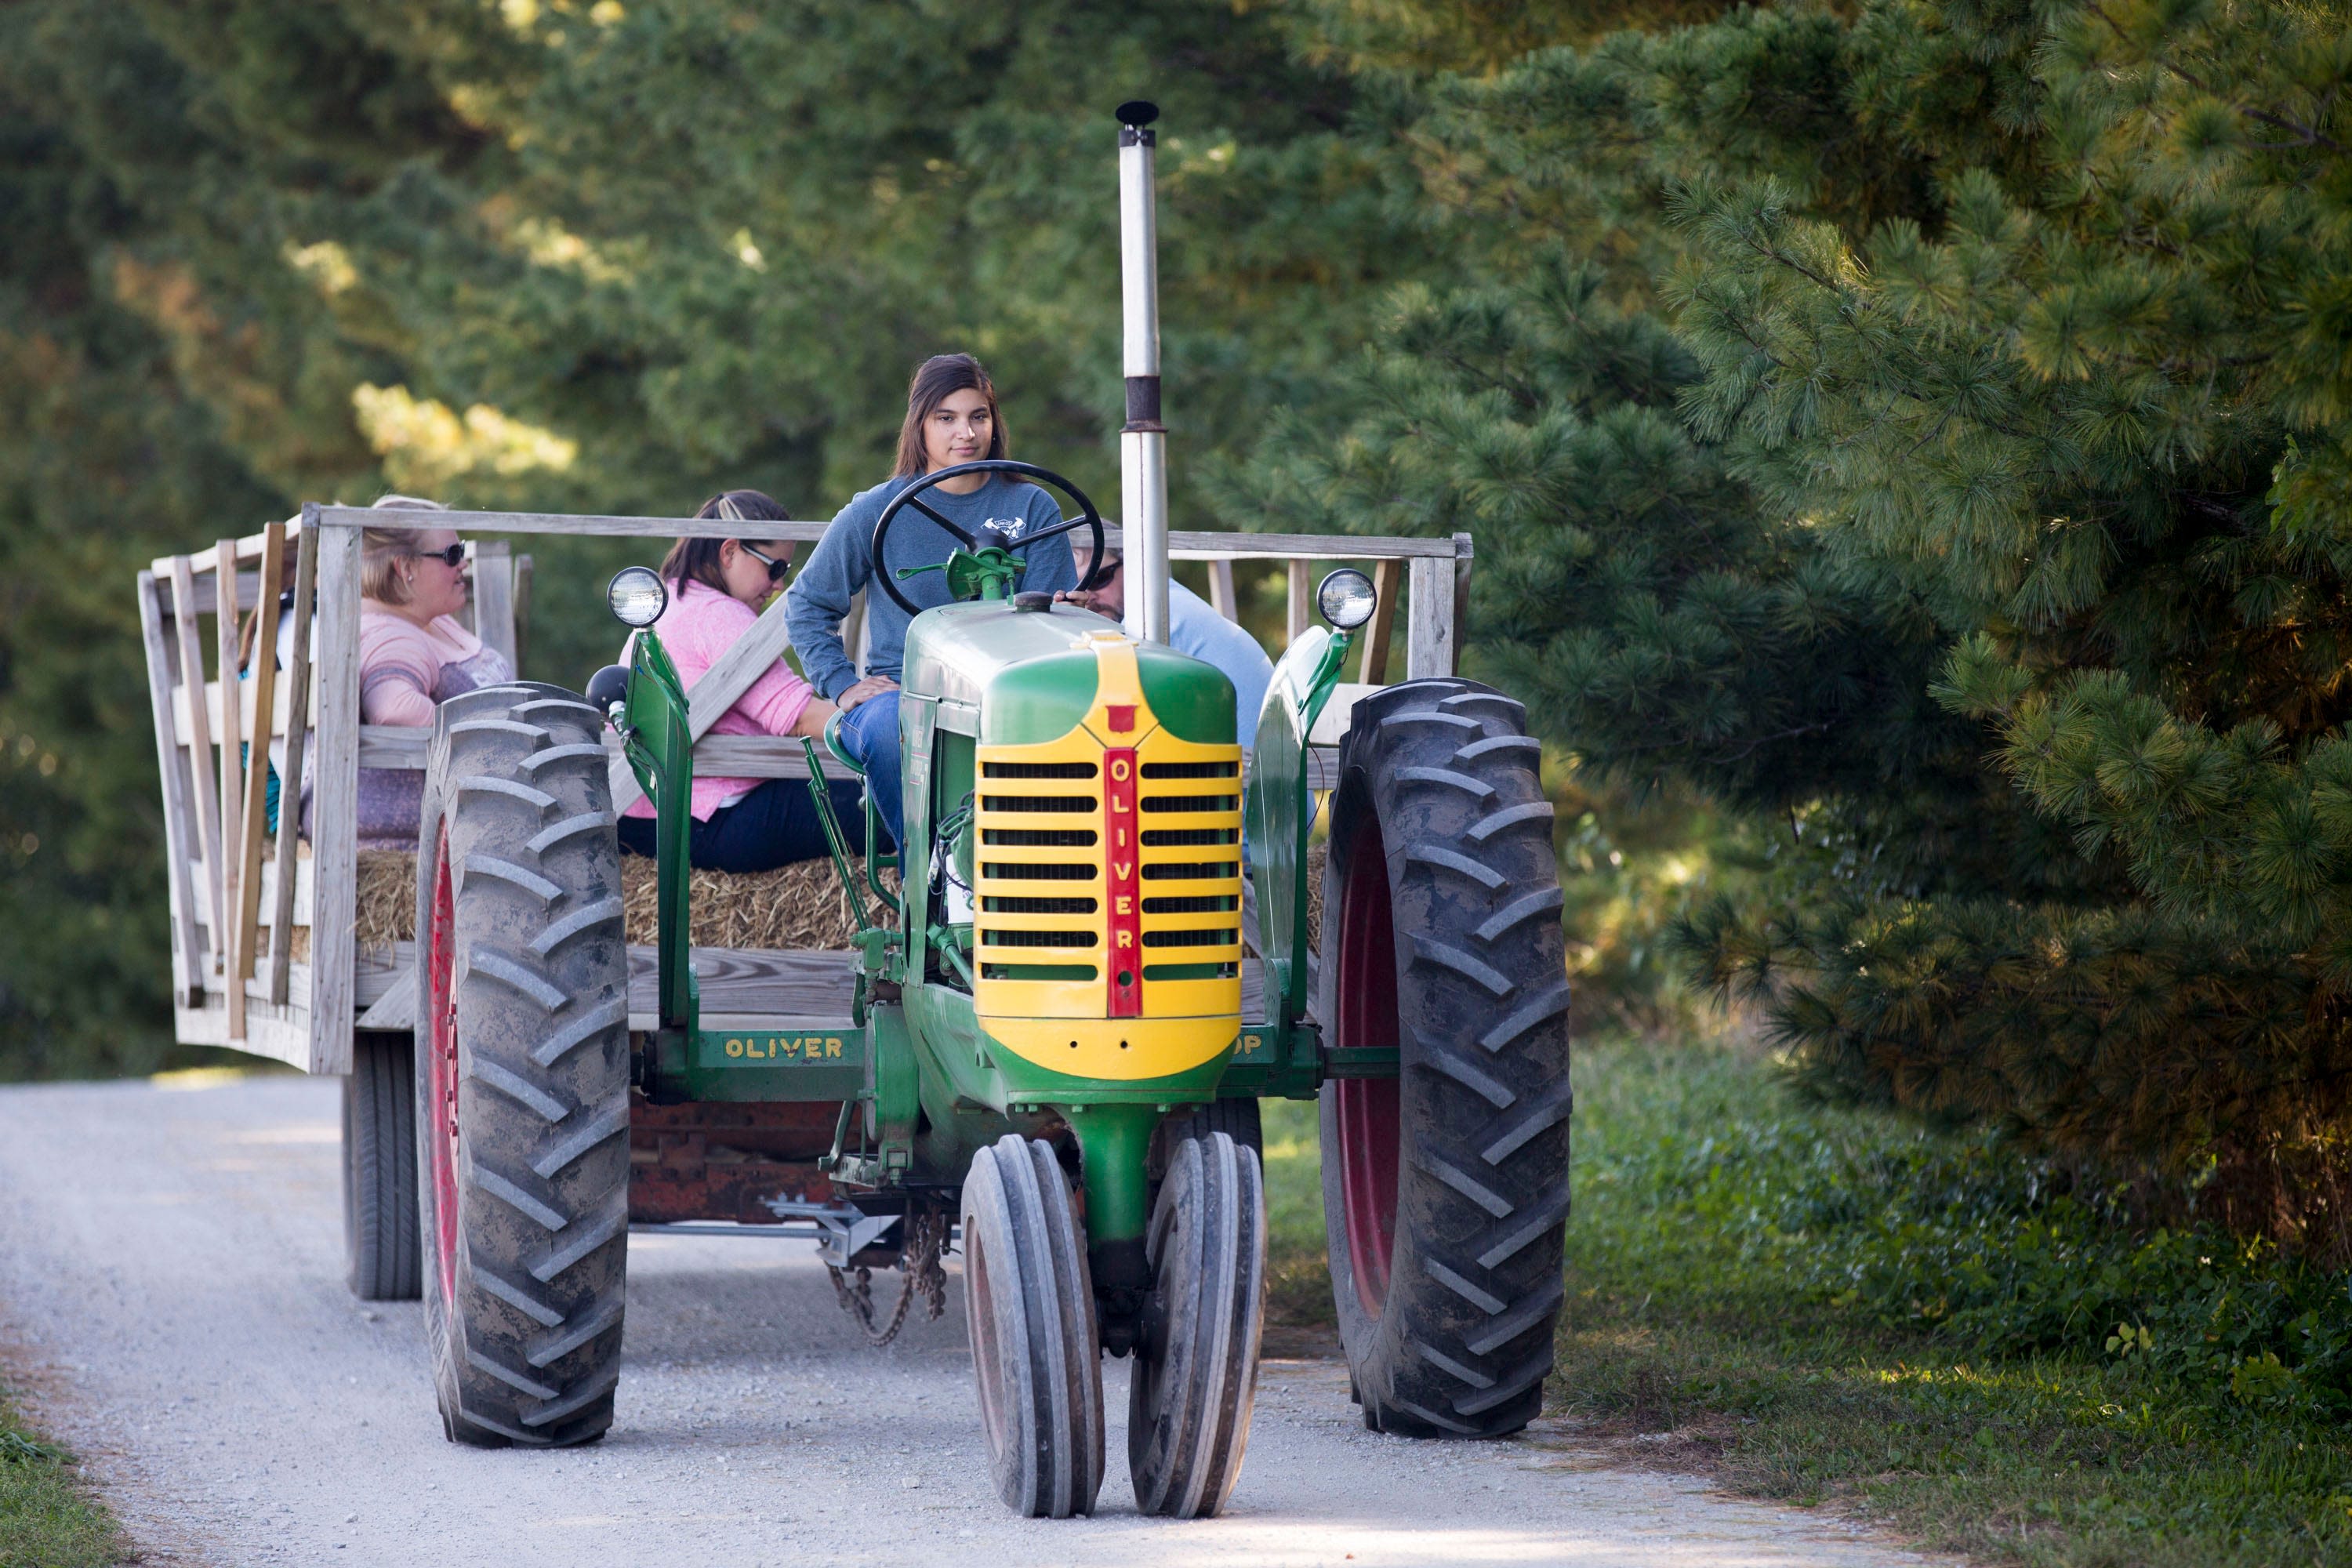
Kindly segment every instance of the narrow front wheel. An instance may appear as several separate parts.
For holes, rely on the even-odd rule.
[[[1148,1232],[1147,1257],[1154,1279],[1153,1301],[1130,1381],[1129,1461],[1138,1506],[1144,1513],[1187,1519],[1213,1516],[1221,1510],[1239,1477],[1248,1436],[1262,1334],[1266,1253],[1265,1214],[1261,1169],[1256,1152],[1221,1131],[1179,1140],[1171,1150]]]
[[[1049,1144],[1009,1133],[978,1153],[963,1187],[961,1214],[967,1320],[984,1430],[998,1491],[1007,1505],[1025,1516],[1062,1518],[1092,1513],[1104,1469],[1104,1423],[1097,1329],[1085,1238],[1071,1205],[1069,1186]]]

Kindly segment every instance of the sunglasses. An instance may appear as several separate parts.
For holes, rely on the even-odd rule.
[[[411,552],[415,559],[431,559],[440,561],[453,570],[461,568],[465,559],[466,544],[461,542],[437,552]]]
[[[772,584],[782,581],[790,570],[790,561],[775,559],[746,542],[738,541],[739,547],[745,552],[766,566],[769,582]]]

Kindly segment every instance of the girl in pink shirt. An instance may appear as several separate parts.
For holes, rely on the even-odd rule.
[[[661,565],[671,600],[655,627],[688,690],[751,628],[789,570],[793,544],[758,537],[757,523],[788,520],[782,506],[757,490],[733,490],[706,501],[696,516],[744,522],[748,539],[679,539]],[[829,853],[818,814],[803,780],[698,775],[691,789],[689,857],[692,866],[732,872],[757,872]],[[780,658],[711,726],[711,734],[819,736],[835,710]],[[651,802],[640,799],[621,816],[618,832],[624,850],[649,856],[655,852],[656,819]],[[863,849],[863,806],[854,778],[831,784],[835,811],[853,848]]]

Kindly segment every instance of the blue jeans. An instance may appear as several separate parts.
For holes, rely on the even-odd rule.
[[[829,850],[815,805],[803,780],[772,779],[761,784],[736,804],[716,810],[709,819],[693,822],[689,836],[689,862],[692,867],[734,873],[759,873],[791,863],[827,857]],[[828,794],[851,850],[862,850],[864,840],[863,807],[854,781],[833,781]],[[656,853],[656,828],[654,817],[620,817],[619,837],[625,851],[650,857]]]
[[[841,720],[841,740],[852,757],[866,770],[866,787],[881,822],[885,837],[895,846],[898,833],[903,830],[898,717],[899,693],[894,689],[866,700]]]

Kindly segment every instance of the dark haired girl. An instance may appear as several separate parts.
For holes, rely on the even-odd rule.
[[[1006,457],[1008,442],[992,384],[982,365],[968,353],[937,355],[919,365],[911,381],[894,476],[854,498],[836,516],[790,593],[787,618],[791,641],[816,689],[849,715],[842,726],[844,742],[866,768],[877,813],[894,834],[899,829],[898,685],[909,616],[879,591],[866,596],[866,662],[862,676],[845,653],[841,628],[855,596],[872,576],[870,543],[874,524],[889,501],[920,475],[965,462]],[[1061,521],[1060,509],[1041,489],[1008,476],[990,474],[951,479],[928,490],[924,500],[970,532],[988,523],[1014,538]],[[887,546],[888,570],[940,564],[957,545],[945,531],[910,508],[895,519]],[[1021,589],[1056,592],[1075,588],[1077,579],[1067,535],[1059,535],[1022,554]],[[900,590],[921,609],[950,602],[944,575],[931,573],[899,581]]]
[[[787,514],[776,501],[757,490],[730,490],[704,502],[696,517],[740,522],[742,538],[678,540],[660,567],[672,596],[656,627],[688,690],[750,629],[788,571],[793,546],[763,535],[760,524],[786,520]],[[829,853],[816,809],[803,781],[698,775],[691,789],[689,860],[694,867],[733,872],[757,872]],[[779,658],[711,728],[710,733],[782,736],[820,734],[835,709]],[[639,800],[619,820],[623,848],[647,857],[655,853],[656,824],[651,802]],[[835,785],[835,808],[854,844],[863,847],[863,815],[854,781]]]

